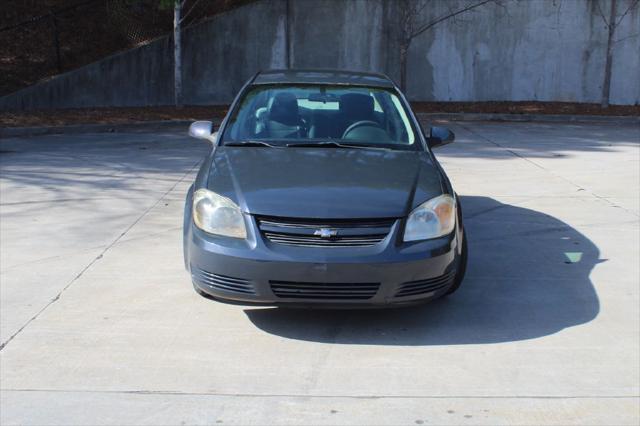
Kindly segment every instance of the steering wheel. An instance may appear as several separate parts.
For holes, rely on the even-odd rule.
[[[347,129],[343,132],[342,139],[346,139],[346,136],[352,131],[358,128],[367,126],[368,127],[376,127],[374,128],[382,129],[382,128],[379,123],[376,122],[371,120],[361,120],[363,121],[358,121],[354,123],[347,127]]]

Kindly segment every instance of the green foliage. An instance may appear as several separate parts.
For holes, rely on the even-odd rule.
[[[174,6],[177,0],[158,0],[160,10],[161,9],[172,9]]]

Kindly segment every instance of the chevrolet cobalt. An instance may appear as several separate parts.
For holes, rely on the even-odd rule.
[[[431,148],[454,141],[454,134],[447,129],[435,126],[424,132],[400,90],[385,76],[367,73],[318,70],[262,71],[246,82],[217,130],[211,122],[201,121],[191,124],[189,135],[210,141],[213,147],[187,194],[184,218],[184,260],[197,293],[217,300],[236,303],[285,306],[382,307],[422,302],[455,292],[463,280],[468,255],[459,200]]]

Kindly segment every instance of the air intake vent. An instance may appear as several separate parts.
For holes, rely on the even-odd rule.
[[[364,219],[342,220],[293,219],[269,217],[256,217],[259,228],[263,236],[271,242],[285,245],[309,247],[363,247],[375,245],[385,239],[396,219]]]
[[[213,288],[214,289],[245,294],[255,294],[255,290],[252,281],[215,274],[193,267],[192,268],[192,277],[199,283]]]
[[[406,282],[400,285],[396,294],[395,297],[400,297],[413,296],[437,291],[445,288],[450,285],[455,276],[455,270],[438,277],[429,279]]]
[[[273,281],[269,281],[272,290],[275,295],[281,298],[314,299],[339,300],[363,300],[372,298],[377,293],[380,283],[329,283],[307,282]]]

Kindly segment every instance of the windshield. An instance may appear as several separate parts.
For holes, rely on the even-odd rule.
[[[222,137],[222,144],[233,145],[269,146],[334,147],[357,146],[413,150],[420,149],[412,125],[400,100],[393,91],[381,88],[320,85],[259,85],[249,90],[233,113]]]

